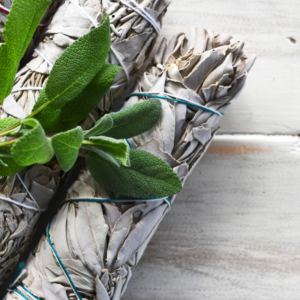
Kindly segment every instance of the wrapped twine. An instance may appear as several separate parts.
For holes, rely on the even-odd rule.
[[[53,163],[50,167],[38,165],[24,170],[18,174],[8,177],[2,177],[0,180],[0,267],[0,286],[4,279],[8,278],[15,269],[21,256],[28,246],[35,231],[37,222],[41,213],[45,210],[59,185],[61,171],[60,166]]]
[[[131,76],[134,76],[139,69],[143,67],[144,63],[155,43],[162,21],[163,17],[171,0],[142,0],[138,5],[135,1],[129,0],[121,0],[117,1],[103,0],[65,0],[65,3],[61,5],[53,18],[44,35],[44,39],[35,50],[34,57],[16,76],[14,88],[12,94],[22,112],[16,114],[19,109],[8,111],[0,110],[1,119],[9,115],[20,118],[28,116],[32,111],[34,105],[39,97],[40,91],[45,85],[49,74],[54,63],[69,45],[101,24],[104,11],[110,15],[111,39],[112,44],[111,51],[107,60],[110,63],[121,66],[124,69],[118,73],[116,77],[113,85],[99,103],[98,108],[93,111],[91,116],[84,121],[83,128],[88,128],[92,126],[94,119],[110,109],[113,102],[122,92],[125,88]],[[146,12],[150,18],[144,15]]]
[[[30,299],[63,300],[78,299],[119,300],[125,291],[132,274],[132,268],[137,265],[155,231],[177,195],[164,199],[124,199],[112,194],[97,183],[88,172],[83,172],[69,190],[67,200],[61,204],[59,211],[49,224],[46,236],[42,238],[36,250],[28,259],[20,275],[12,285],[6,299],[21,299],[21,293]],[[124,106],[131,105],[154,96],[161,99],[163,110],[162,116],[156,127],[146,133],[127,141],[133,148],[148,151],[160,157],[171,166],[181,179],[183,184],[189,174],[204,154],[217,130],[216,125],[230,103],[240,92],[245,82],[248,72],[255,61],[255,57],[248,59],[243,52],[244,42],[231,43],[231,36],[219,34],[199,28],[192,28],[189,37],[183,34],[176,36],[167,44],[164,39],[155,58],[156,65],[139,80],[134,92]]]

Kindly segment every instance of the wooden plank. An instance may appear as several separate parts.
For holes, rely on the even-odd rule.
[[[225,136],[217,136],[208,152],[188,180],[184,189],[178,197],[173,207],[160,226],[140,263],[133,271],[133,276],[123,300],[194,300],[203,299],[208,300],[275,299],[298,300],[300,289],[300,201],[299,197],[300,189],[300,137],[280,136]]]
[[[226,0],[173,0],[165,18],[162,34],[170,37],[179,32],[187,32],[191,26],[200,26],[210,29],[214,29],[218,32],[226,32],[232,34],[236,39],[246,41],[246,53],[250,55],[256,54],[258,59],[250,74],[247,85],[240,97],[233,104],[222,121],[221,133],[257,133],[280,134],[298,134],[300,129],[300,120],[299,116],[300,102],[298,88],[300,80],[300,20],[299,16],[300,6],[300,0],[254,0],[248,1]],[[289,41],[288,37],[292,37],[296,40],[295,44]]]

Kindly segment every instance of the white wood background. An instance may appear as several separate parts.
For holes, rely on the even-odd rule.
[[[238,100],[234,102],[223,119],[221,133],[212,144],[208,152],[190,177],[186,185],[150,243],[143,258],[135,270],[123,300],[249,300],[256,299],[300,300],[300,139],[298,135],[300,130],[300,0],[173,0],[165,20],[163,33],[169,37],[178,32],[187,31],[190,26],[200,26],[231,33],[235,38],[245,40],[247,53],[257,54],[258,59],[249,76],[247,86]],[[288,38],[293,38],[296,42],[292,43]]]
[[[149,245],[144,256],[138,266],[133,271],[133,276],[123,299],[128,300],[244,300],[261,299],[300,300],[300,198],[299,194],[300,174],[300,137],[280,136],[233,136],[225,135],[217,137],[202,160],[200,165],[189,178],[184,189],[178,197],[172,209],[164,219]]]

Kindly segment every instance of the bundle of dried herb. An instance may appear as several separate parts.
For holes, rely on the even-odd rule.
[[[28,296],[30,293],[42,299],[91,299],[118,300],[124,292],[131,277],[133,267],[136,266],[154,233],[176,195],[168,199],[125,199],[106,190],[94,180],[89,172],[83,172],[70,189],[67,200],[62,204],[60,210],[49,225],[47,235],[41,240],[37,249],[29,258],[20,276],[14,283],[6,299],[16,299],[18,292]],[[157,65],[144,75],[137,85],[135,92],[123,107],[127,107],[135,103],[147,101],[149,97],[161,97],[163,112],[160,121],[153,129],[128,141],[133,148],[150,152],[160,157],[173,168],[183,183],[204,154],[217,130],[217,123],[232,99],[236,98],[244,85],[248,72],[254,63],[255,57],[249,59],[243,54],[243,42],[230,43],[231,37],[198,28],[192,28],[190,36],[178,35],[167,45],[164,39],[155,58]],[[102,176],[96,180],[105,184],[106,170],[103,170]],[[140,189],[146,188],[146,182]]]
[[[37,163],[41,164],[49,162],[55,154],[62,168],[66,172],[71,169],[80,153],[87,158],[88,167],[96,181],[99,176],[99,166],[107,171],[107,181],[104,185],[116,192],[135,197],[155,197],[178,193],[182,187],[180,179],[164,161],[149,153],[142,151],[131,151],[125,141],[116,140],[116,138],[130,138],[149,130],[157,123],[161,115],[161,104],[159,100],[155,99],[132,106],[117,113],[106,115],[97,122],[94,127],[87,131],[83,131],[81,127],[74,127],[97,103],[99,99],[111,85],[120,67],[105,62],[110,49],[110,24],[108,15],[104,14],[102,24],[72,44],[57,60],[49,76],[47,83],[33,109],[33,113],[27,118],[19,120],[12,118],[5,118],[0,120],[0,175],[10,176],[24,169]],[[6,70],[5,77],[1,78],[1,99],[6,106],[6,100],[11,97],[11,84],[17,64],[25,47],[16,47],[14,42],[24,38],[13,30],[13,21],[25,10],[27,3],[23,0],[15,0],[13,7],[6,24],[5,43],[0,47],[0,51],[7,54],[8,62],[13,68],[9,70],[5,69],[2,56],[0,66]],[[122,185],[114,183],[119,179],[119,175],[123,177]],[[139,188],[147,180],[147,189]],[[35,0],[30,0],[30,5],[35,8]],[[1,198],[10,203],[13,199]],[[43,2],[43,9],[50,2]],[[34,23],[30,28],[32,35],[34,27]],[[22,18],[23,24],[28,16]],[[36,198],[31,195],[32,201]],[[38,18],[34,16],[37,24]],[[25,42],[30,42],[28,37]]]
[[[34,165],[34,167],[26,169],[19,173],[12,176],[6,177],[0,179],[1,186],[0,193],[0,282],[9,277],[17,265],[21,256],[28,246],[35,231],[37,222],[41,213],[45,210],[59,185],[61,169],[58,164],[53,164],[49,166]],[[34,201],[36,198],[37,206]]]
[[[148,56],[157,38],[158,34],[150,23],[138,13],[128,6],[133,6],[130,0],[123,0],[119,2],[107,0],[86,0],[82,1],[76,0],[66,0],[64,4],[60,6],[46,32],[43,40],[39,45],[33,59],[17,74],[14,87],[12,94],[23,112],[13,115],[14,112],[5,110],[3,107],[0,113],[2,119],[10,115],[14,117],[27,116],[31,113],[34,106],[39,96],[41,88],[45,86],[52,66],[65,50],[70,45],[76,40],[89,32],[102,22],[103,13],[109,13],[110,19],[112,49],[107,60],[110,63],[122,66],[123,70],[117,76],[113,85],[98,104],[98,108],[92,112],[91,116],[84,121],[83,128],[90,128],[94,122],[94,118],[98,119],[101,114],[105,111],[109,111],[113,102],[122,92],[125,88],[131,76],[134,76],[139,69],[143,67],[145,60]],[[159,27],[162,23],[162,19],[171,0],[145,0],[138,4],[145,11],[149,14]]]

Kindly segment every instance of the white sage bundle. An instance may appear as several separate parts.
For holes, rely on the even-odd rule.
[[[92,111],[96,118],[105,111],[109,111],[114,99],[118,97],[126,86],[130,78],[143,66],[144,62],[155,43],[162,20],[162,19],[171,0],[147,0],[139,1],[139,7],[135,5],[133,0],[122,0],[118,1],[108,0],[65,0],[65,3],[60,6],[53,18],[46,32],[43,40],[38,46],[34,53],[34,57],[16,76],[14,88],[12,94],[15,101],[22,110],[17,115],[13,115],[14,112],[8,111],[2,108],[1,115],[1,119],[9,115],[20,118],[27,116],[31,113],[34,105],[39,97],[40,91],[45,85],[51,69],[57,58],[59,58],[66,48],[79,38],[91,31],[95,27],[100,25],[102,21],[103,13],[107,13],[110,15],[112,48],[108,58],[108,62],[122,67],[124,71],[120,71],[116,77],[114,84],[100,102],[98,106],[101,111]],[[83,127],[91,127],[94,118],[91,116]],[[145,12],[150,18],[144,15]]]
[[[1,177],[0,182],[1,186],[0,191],[0,286],[4,279],[8,278],[15,269],[21,256],[28,246],[36,228],[35,226],[39,218],[41,212],[45,210],[58,187],[60,179],[61,168],[56,164],[50,167],[38,165],[26,169],[15,175],[7,177]]]
[[[12,285],[6,300],[17,299],[18,293],[28,296],[33,295],[41,299],[52,300],[84,299],[119,300],[125,291],[132,274],[132,268],[137,265],[155,231],[177,195],[164,199],[123,199],[110,193],[97,183],[88,172],[83,172],[69,190],[67,200],[62,204],[58,213],[48,226],[47,235],[40,242],[35,252],[31,254],[21,274]],[[189,38],[184,35],[178,35],[167,46],[164,39],[156,56],[157,65],[140,80],[133,95],[124,105],[125,107],[141,101],[146,101],[150,97],[160,97],[163,110],[161,119],[154,129],[128,141],[133,148],[148,151],[160,157],[170,165],[184,183],[188,175],[204,154],[217,130],[216,125],[229,104],[240,92],[255,58],[248,59],[243,53],[243,42],[230,43],[231,37],[227,35],[219,35],[200,28],[192,28]]]

